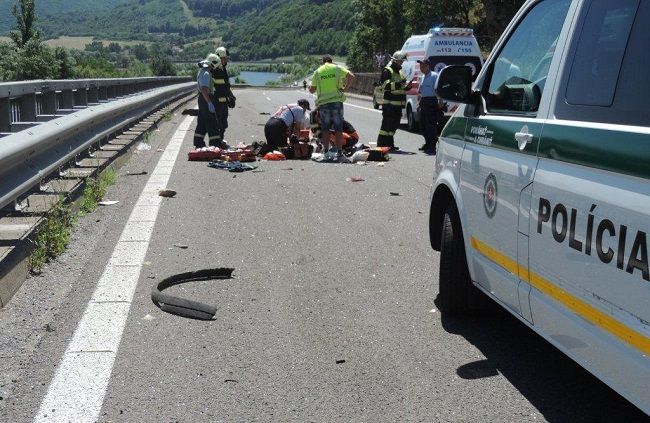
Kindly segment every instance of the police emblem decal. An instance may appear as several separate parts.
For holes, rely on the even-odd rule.
[[[497,181],[494,174],[490,173],[486,179],[484,186],[483,198],[484,208],[486,213],[489,218],[491,218],[495,215],[497,207],[498,189]]]

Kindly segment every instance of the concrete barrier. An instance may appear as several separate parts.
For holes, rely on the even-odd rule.
[[[374,88],[374,83],[378,82],[381,74],[379,73],[356,73],[349,91],[355,93],[364,95],[368,95],[372,96]]]

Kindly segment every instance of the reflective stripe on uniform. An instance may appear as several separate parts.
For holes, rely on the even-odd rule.
[[[199,138],[203,139],[205,135],[206,134],[202,134],[196,133],[194,135],[195,138]]]
[[[219,101],[220,103],[223,102],[223,103],[227,102],[227,97],[220,97],[216,99],[218,103]]]
[[[218,85],[221,85],[226,84],[226,80],[224,79],[213,79],[214,83]]]
[[[380,136],[394,136],[395,133],[393,132],[382,130],[380,130],[379,133]]]
[[[221,136],[220,135],[216,135],[214,136],[210,136],[208,139],[210,140],[221,139]]]

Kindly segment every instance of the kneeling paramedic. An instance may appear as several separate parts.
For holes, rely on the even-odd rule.
[[[304,125],[304,120],[305,112],[310,109],[310,105],[307,99],[301,99],[295,104],[285,105],[279,108],[267,122],[264,129],[267,145],[269,151],[282,147],[287,146],[287,138],[293,135],[298,136]]]
[[[402,110],[405,106],[406,102],[406,91],[410,90],[412,86],[412,81],[406,84],[406,80],[401,71],[403,62],[406,60],[406,54],[401,51],[396,51],[391,58],[391,60],[381,73],[380,86],[383,88],[384,94],[382,105],[382,122],[377,141],[377,147],[389,147],[393,150],[398,150],[394,143],[394,135],[399,126],[402,114]]]
[[[201,148],[206,146],[204,139],[207,131],[208,135],[209,145],[222,148],[226,147],[219,132],[219,125],[214,104],[211,97],[214,91],[214,88],[211,76],[211,72],[215,65],[219,62],[219,58],[214,54],[209,54],[206,59],[200,63],[201,67],[197,76],[197,84],[199,93],[198,100],[198,120],[194,135],[194,141],[193,143],[196,148]]]

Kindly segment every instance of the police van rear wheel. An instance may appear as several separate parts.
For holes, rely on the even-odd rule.
[[[457,314],[467,313],[476,309],[482,295],[471,281],[467,264],[463,235],[457,208],[453,200],[447,207],[444,214],[441,240],[438,305],[441,311]]]

